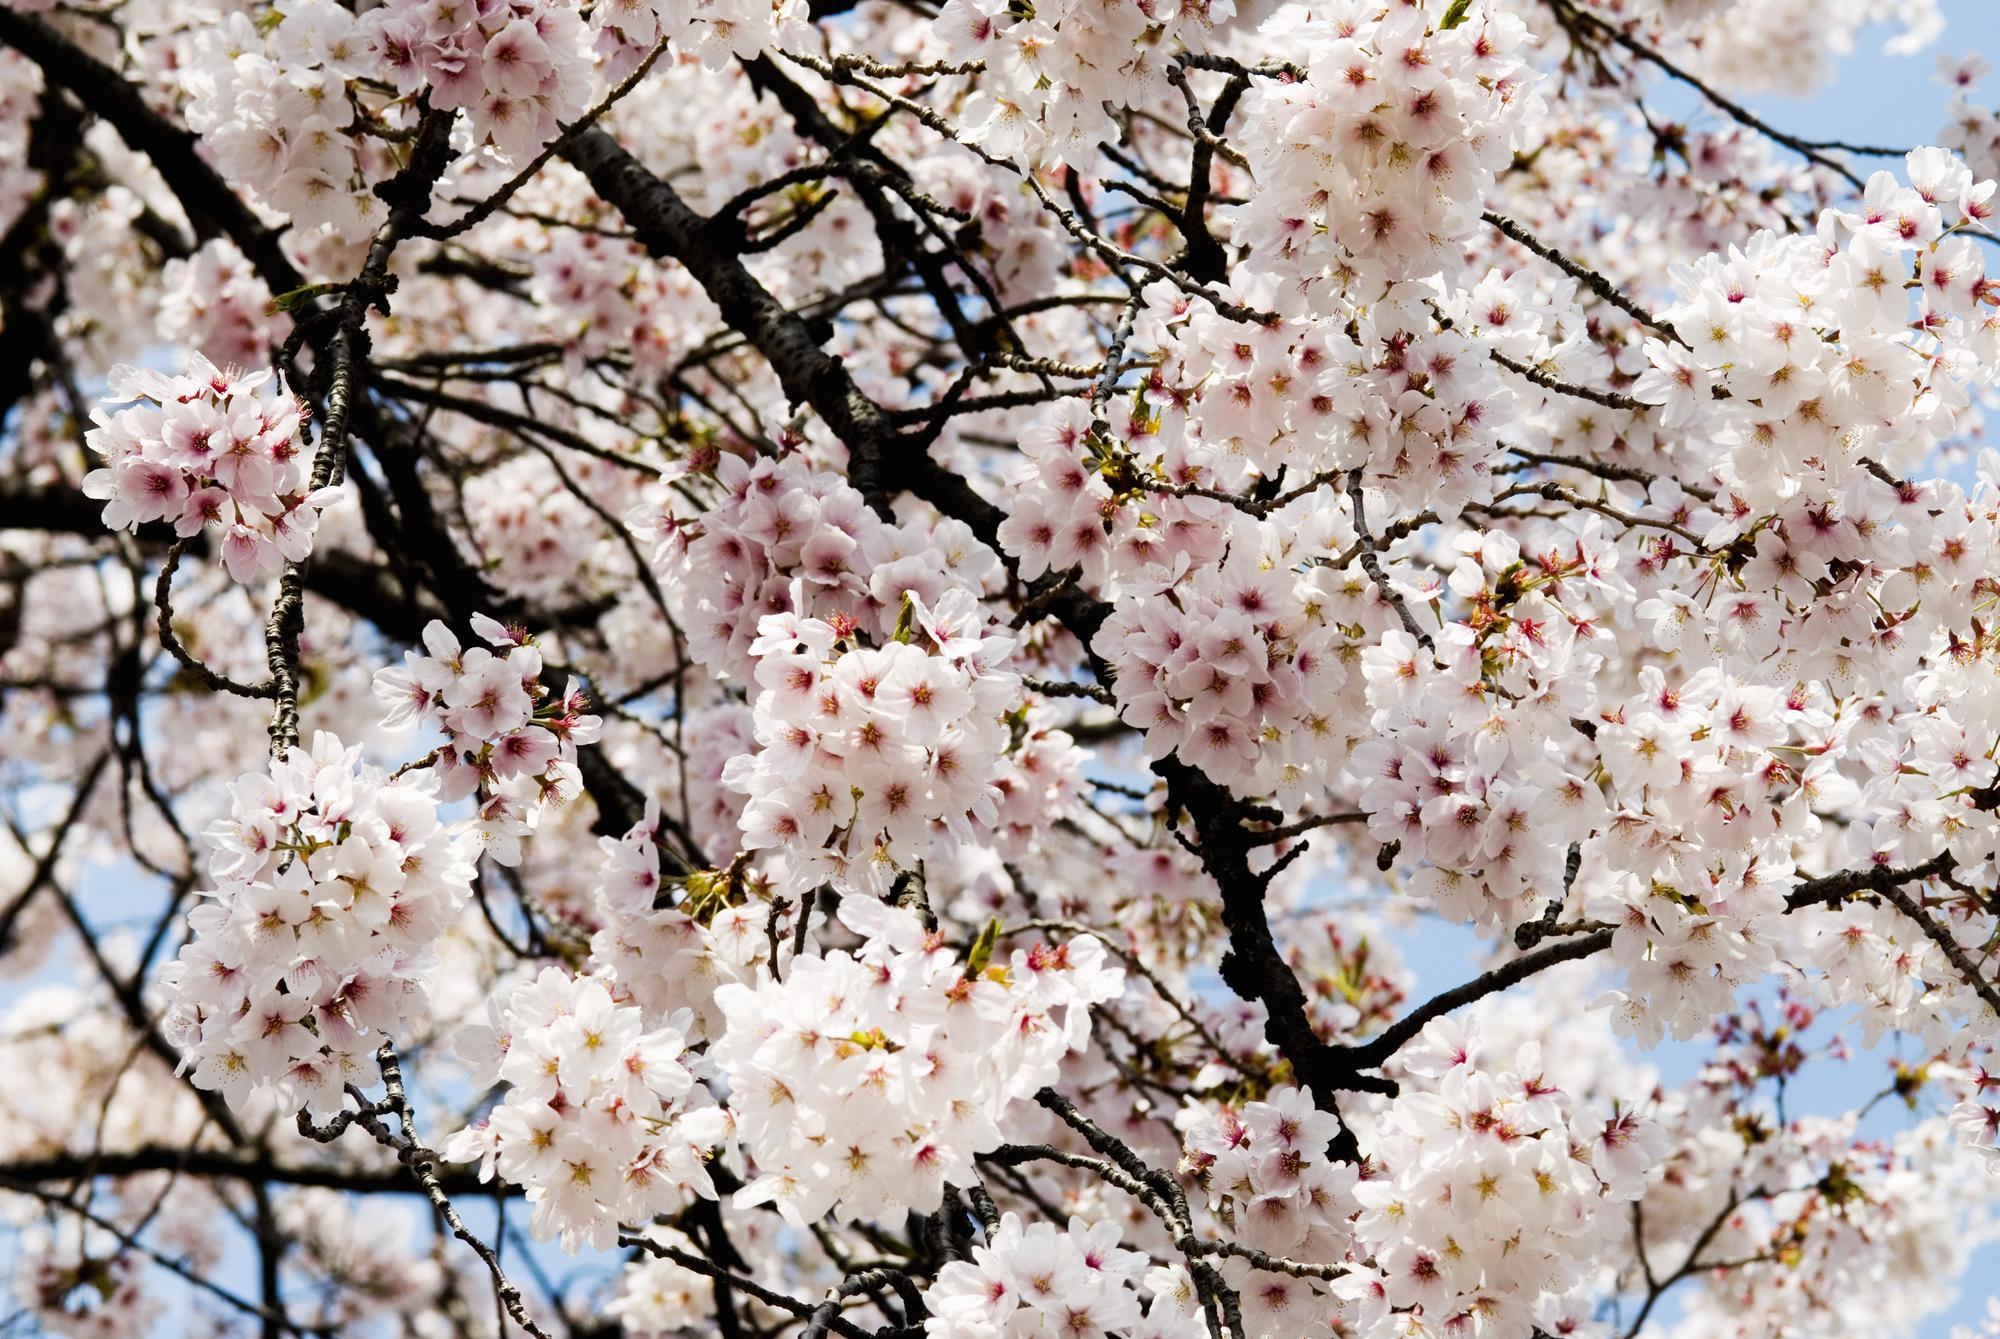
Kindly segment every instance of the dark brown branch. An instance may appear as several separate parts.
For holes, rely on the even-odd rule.
[[[382,395],[433,406],[517,435],[532,435],[569,450],[657,479],[662,471],[656,466],[599,446],[573,432],[542,419],[510,411],[483,401],[471,399],[402,380],[391,380],[377,376],[372,384]]]
[[[337,483],[344,469],[349,429],[368,347],[364,324],[370,309],[388,310],[387,299],[396,286],[388,266],[400,242],[421,228],[434,188],[451,161],[450,135],[454,112],[425,110],[408,162],[376,192],[391,208],[370,244],[361,272],[346,286],[326,348],[329,369],[321,436],[312,467],[309,489],[317,491]],[[287,562],[266,628],[267,659],[276,700],[270,726],[271,753],[282,758],[298,738],[299,640],[303,626],[303,577],[309,558]]]
[[[1601,299],[1629,315],[1641,324],[1658,332],[1671,341],[1686,347],[1686,343],[1671,324],[1657,319],[1611,284],[1603,275],[1575,261],[1563,253],[1545,245],[1514,221],[1492,211],[1482,213],[1484,221],[1537,256],[1551,263],[1582,284]]]
[[[632,71],[573,123],[563,127],[558,137],[545,146],[508,181],[447,225],[431,225],[419,220],[415,227],[421,235],[444,239],[457,237],[474,228],[500,210],[559,153],[579,134],[595,125],[614,104],[625,96],[643,80],[667,48],[667,41],[662,37]]]
[[[1542,389],[1590,401],[1611,408],[1643,413],[1652,407],[1627,395],[1567,382],[1537,368],[1521,362],[1495,349],[1487,349],[1488,356],[1497,364],[1521,376]]]
[[[0,957],[8,952],[18,920],[32,901],[50,882],[68,837],[77,826],[103,772],[111,760],[112,754],[108,749],[99,753],[76,783],[76,790],[65,813],[55,826],[46,851],[37,861],[28,880],[0,914]]]
[[[437,1155],[423,1144],[417,1134],[414,1114],[405,1090],[398,1057],[392,1044],[385,1041],[377,1053],[385,1090],[384,1105],[395,1114],[401,1127],[401,1134],[392,1133],[377,1119],[365,1116],[357,1121],[385,1146],[391,1148],[414,1177],[451,1234],[472,1249],[487,1267],[504,1311],[524,1331],[536,1339],[550,1339],[527,1313],[525,1302],[517,1286],[505,1275],[494,1249],[469,1231],[450,1199],[439,1172]]]
[[[1361,469],[1356,468],[1349,476],[1347,491],[1351,506],[1351,518],[1357,533],[1358,557],[1365,573],[1397,615],[1407,633],[1428,652],[1433,646],[1433,639],[1417,622],[1401,592],[1397,590],[1381,565],[1377,544],[1370,535],[1366,519]]]
[[[1647,489],[1662,476],[1634,467],[1581,457],[1537,452],[1511,445],[1506,450],[1525,461],[1555,467],[1575,469],[1608,480],[1636,483]],[[1695,484],[1678,481],[1682,491],[1705,502],[1713,501],[1716,495],[1714,490]]]
[[[792,404],[810,405],[856,456],[851,472],[856,487],[866,495],[882,496],[880,451],[894,435],[879,406],[862,393],[838,359],[824,350],[806,322],[772,297],[733,253],[713,245],[706,218],[688,206],[671,185],[650,172],[603,130],[593,128],[578,135],[563,151],[566,158],[587,176],[596,192],[625,217],[650,255],[680,261],[720,309],[725,323],[742,334],[767,358]]]
[[[273,697],[276,689],[276,680],[270,680],[254,685],[243,684],[212,669],[187,650],[173,627],[172,583],[181,559],[189,545],[189,538],[176,540],[169,550],[156,579],[154,598],[157,631],[160,642],[176,661],[208,689],[247,698],[261,700]]]
[[[1187,246],[1181,264],[1190,278],[1205,284],[1220,283],[1227,275],[1228,257],[1208,226],[1206,211],[1212,189],[1213,159],[1221,142],[1218,138],[1250,84],[1249,76],[1243,72],[1232,73],[1205,119],[1184,71],[1186,56],[1168,67],[1168,79],[1182,91],[1188,107],[1188,126],[1194,141],[1191,159],[1189,188],[1180,211],[1169,216],[1175,218]]]
[[[1312,816],[1276,827],[1248,833],[1248,843],[1253,846],[1273,845],[1327,826],[1367,822],[1368,814],[1361,812],[1344,812]]]
[[[799,1319],[811,1319],[817,1309],[812,1305],[767,1288],[746,1277],[731,1272],[703,1256],[691,1253],[647,1237],[627,1235],[620,1238],[620,1244],[673,1262],[685,1268],[729,1286],[766,1305],[785,1312]],[[827,1322],[829,1329],[845,1339],[878,1339],[874,1334],[834,1314]]]
[[[1951,965],[1994,1014],[2000,1020],[2000,993],[1946,927],[1939,924],[1895,882],[1885,882],[1872,890],[1890,902],[1919,928],[1944,955]]]
[[[1185,809],[1200,840],[1190,846],[1218,887],[1229,946],[1219,966],[1223,981],[1241,998],[1265,1005],[1265,1036],[1324,1110],[1337,1111],[1336,1095],[1343,1090],[1394,1091],[1389,1080],[1358,1073],[1358,1066],[1343,1063],[1314,1030],[1307,995],[1276,944],[1264,904],[1265,893],[1276,870],[1254,871],[1249,858],[1257,838],[1241,825],[1245,807],[1224,789],[1172,756],[1154,764],[1153,770],[1167,780],[1170,808]],[[1343,1128],[1344,1152],[1352,1155],[1352,1135]]]
[[[0,1163],[0,1176],[31,1183],[62,1183],[97,1177],[115,1178],[161,1171],[178,1171],[189,1176],[330,1189],[362,1194],[384,1193],[403,1194],[423,1193],[423,1188],[400,1167],[379,1170],[348,1168],[331,1165],[282,1163],[267,1153],[145,1145],[136,1149],[100,1151],[88,1154],[65,1154]],[[472,1171],[438,1171],[439,1184],[450,1195],[517,1196],[522,1192],[499,1182],[480,1182]]]

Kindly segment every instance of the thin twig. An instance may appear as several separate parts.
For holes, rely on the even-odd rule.
[[[450,240],[476,227],[502,208],[579,134],[592,126],[644,79],[669,44],[663,36],[634,69],[599,101],[574,122],[562,127],[559,135],[544,146],[530,162],[491,195],[486,197],[457,219],[446,225],[421,224],[416,230],[419,234],[441,240]]]

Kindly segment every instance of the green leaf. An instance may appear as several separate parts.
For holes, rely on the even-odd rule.
[[[290,313],[298,310],[320,297],[334,291],[335,285],[327,283],[319,283],[304,286],[276,295],[272,298],[267,310],[268,314]]]
[[[898,618],[891,639],[897,643],[907,644],[912,641],[915,625],[915,602],[911,592],[904,591]]]
[[[1462,24],[1467,17],[1470,7],[1470,0],[1452,0],[1438,26],[1438,31],[1448,31]]]
[[[965,975],[969,977],[976,976],[982,972],[992,957],[1002,926],[1000,920],[996,917],[989,920],[973,943],[968,953]]]

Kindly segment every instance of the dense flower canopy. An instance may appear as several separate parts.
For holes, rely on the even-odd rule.
[[[1940,58],[1935,144],[1855,146],[1767,122],[1743,98],[1820,87],[1866,26],[1909,55],[1938,41],[1932,0],[0,0],[0,1085],[0,1198],[10,1334],[840,1339],[1873,1339],[1911,1332],[1960,1283],[2000,1194],[2000,456],[1978,446],[2000,376],[2000,123],[1977,56]]]

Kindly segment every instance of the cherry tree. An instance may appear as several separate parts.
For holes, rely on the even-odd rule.
[[[800,1339],[1607,1339],[1906,1334],[1944,1301],[1993,1227],[2000,1151],[2000,457],[1977,444],[2000,371],[2000,121],[1976,56],[1940,59],[1934,145],[1844,144],[1771,123],[1744,100],[1820,87],[1870,24],[1907,55],[1939,36],[1928,0],[0,0],[0,1201],[8,1334]]]

